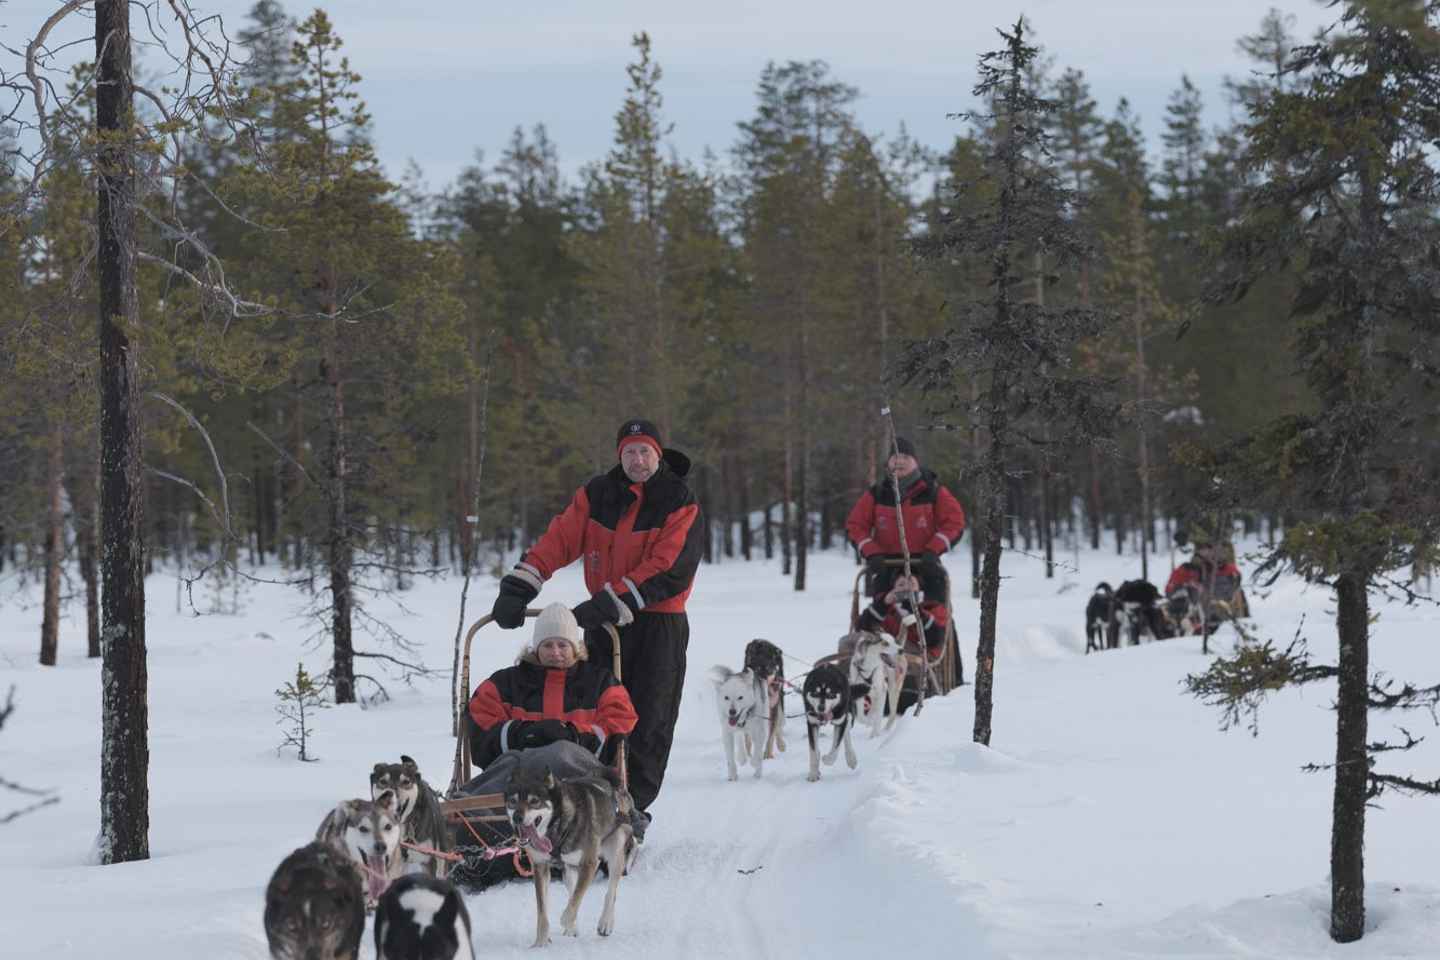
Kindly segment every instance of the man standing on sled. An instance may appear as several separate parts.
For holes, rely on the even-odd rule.
[[[883,630],[899,637],[902,617],[908,605],[901,602],[901,594],[918,586],[920,614],[928,656],[933,660],[943,653],[948,617],[940,557],[959,541],[965,528],[965,513],[954,495],[940,483],[935,473],[920,466],[914,444],[900,436],[887,463],[887,476],[863,494],[850,512],[846,525],[849,537],[867,564],[872,602],[860,615],[860,629]],[[898,526],[894,482],[898,481],[905,535],[917,584],[899,584],[904,567],[887,565],[885,561],[903,558]]]
[[[610,663],[613,647],[605,623],[619,627],[623,681],[639,717],[626,747],[629,789],[638,810],[647,810],[660,790],[673,739],[684,679],[689,629],[685,606],[702,553],[704,528],[697,503],[685,480],[691,462],[682,452],[663,449],[659,430],[648,420],[632,419],[622,424],[617,435],[618,465],[579,488],[567,507],[503,580],[491,614],[503,629],[521,626],[526,608],[554,572],[583,556],[585,584],[593,596],[573,609],[593,661]]]

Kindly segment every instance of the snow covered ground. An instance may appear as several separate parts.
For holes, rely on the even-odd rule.
[[[602,896],[586,898],[579,940],[556,939],[555,957],[867,957],[895,954],[976,958],[1434,958],[1440,937],[1440,802],[1387,797],[1368,819],[1369,932],[1361,943],[1341,948],[1327,938],[1330,777],[1298,770],[1333,754],[1332,686],[1280,693],[1261,712],[1260,736],[1217,730],[1218,714],[1181,693],[1181,677],[1205,665],[1194,638],[1083,657],[1082,607],[1095,582],[1138,575],[1136,559],[1082,553],[1079,568],[1045,581],[1035,560],[1007,554],[1001,609],[993,749],[971,744],[972,690],[968,685],[876,741],[859,733],[860,769],[826,768],[821,783],[806,784],[803,720],[788,721],[789,752],[766,766],[764,780],[727,783],[706,667],[738,663],[746,640],[763,635],[805,661],[830,652],[845,626],[853,564],[836,553],[812,558],[810,591],[794,594],[774,564],[733,562],[702,568],[691,606],[690,671],[670,770],[641,863],[620,889],[616,935],[604,941],[593,934]],[[395,699],[381,706],[332,708],[319,715],[311,765],[276,753],[275,691],[301,660],[318,673],[327,651],[306,648],[298,598],[278,586],[249,587],[241,616],[176,614],[170,574],[150,579],[151,861],[103,868],[89,865],[98,821],[99,663],[85,659],[80,609],[65,624],[58,668],[37,667],[39,597],[0,577],[0,690],[15,685],[17,710],[0,736],[0,776],[60,791],[62,802],[0,828],[0,904],[6,957],[264,958],[263,889],[278,860],[305,841],[337,799],[366,794],[370,764],[408,753],[443,788],[451,758],[446,680],[389,685]],[[1405,680],[1440,682],[1437,610],[1386,606],[1376,626],[1371,664]],[[438,667],[448,667],[460,586],[453,580],[419,584],[403,598],[408,612],[377,606]],[[469,898],[481,956],[526,956],[533,931],[533,894],[517,883]],[[1266,595],[1251,592],[1262,634],[1288,640],[1303,613],[1313,650],[1333,656],[1329,594],[1284,580]],[[477,637],[476,680],[512,660],[523,636],[488,628]],[[972,667],[976,604],[964,597],[956,605],[968,675]],[[1429,778],[1440,772],[1440,748],[1429,742],[1398,763]],[[578,570],[571,568],[546,587],[543,599],[582,600]],[[472,610],[488,611],[492,582],[472,588]],[[957,583],[968,570],[968,555],[951,561]],[[1391,720],[1375,718],[1372,740],[1390,731]],[[1416,734],[1431,732],[1428,718],[1408,718]]]

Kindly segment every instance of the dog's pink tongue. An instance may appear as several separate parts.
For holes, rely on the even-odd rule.
[[[540,835],[533,826],[527,824],[522,827],[521,836],[526,844],[533,847],[543,853],[548,854],[552,852],[552,844],[548,839]]]
[[[367,889],[371,898],[377,902],[388,886],[388,878],[383,874],[370,868],[365,871],[367,883]]]

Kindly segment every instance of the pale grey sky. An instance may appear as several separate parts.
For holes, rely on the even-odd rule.
[[[1106,116],[1127,95],[1156,147],[1166,102],[1185,72],[1203,92],[1212,125],[1227,119],[1220,81],[1248,69],[1235,46],[1240,35],[1254,32],[1269,6],[1294,15],[1296,32],[1303,38],[1335,18],[1318,0],[912,0],[724,0],[703,4],[658,0],[547,0],[533,4],[470,0],[427,0],[411,5],[389,0],[335,0],[327,4],[372,113],[380,157],[394,177],[411,157],[420,164],[432,189],[446,185],[482,148],[492,161],[515,126],[545,122],[567,172],[605,155],[623,94],[632,33],[646,29],[665,74],[662,87],[675,150],[697,160],[706,145],[724,154],[735,140],[735,124],[751,115],[755,83],[767,60],[828,60],[835,77],[861,89],[855,112],[868,132],[893,134],[903,121],[915,138],[933,147],[945,147],[962,126],[945,115],[971,107],[977,54],[999,45],[993,27],[1011,24],[1020,13],[1028,15],[1056,68],[1081,68]],[[60,0],[0,0],[0,42],[20,48]],[[196,7],[222,14],[233,36],[254,0],[194,0]],[[302,19],[315,5],[282,1],[290,14]],[[90,28],[78,19],[65,34],[72,39]]]

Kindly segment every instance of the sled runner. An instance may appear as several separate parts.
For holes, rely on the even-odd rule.
[[[452,868],[452,876],[457,882],[484,885],[513,877],[530,875],[528,864],[522,862],[505,807],[503,785],[492,792],[467,793],[463,790],[471,781],[474,770],[470,739],[477,729],[467,707],[470,691],[470,657],[473,638],[480,629],[493,621],[493,616],[487,614],[474,623],[466,633],[460,656],[460,679],[454,694],[459,717],[451,781],[440,804],[441,811],[454,829],[456,849],[463,854],[463,860]],[[616,680],[622,682],[620,637],[615,627],[607,622],[604,629],[610,634],[613,652],[612,672]],[[626,786],[625,738],[618,738],[614,759],[622,784]],[[525,610],[526,618],[539,617],[541,610],[532,608]],[[485,769],[487,773],[499,766],[512,752]],[[562,763],[554,772],[563,779],[567,774]]]

